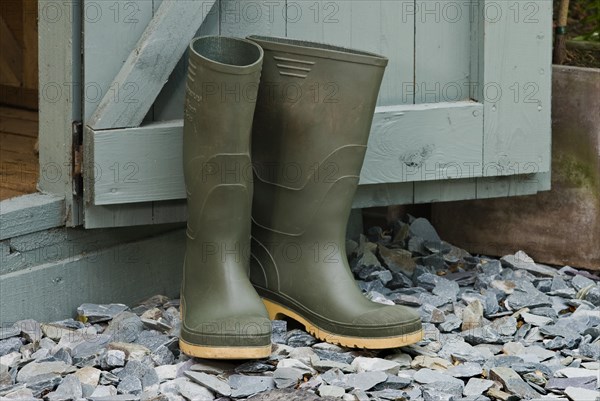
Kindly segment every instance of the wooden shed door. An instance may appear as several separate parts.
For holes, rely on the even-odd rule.
[[[252,33],[326,42],[381,53],[390,59],[381,90],[355,207],[517,195],[546,189],[550,167],[550,97],[552,4],[548,1],[430,0],[259,0],[174,1],[146,0],[118,2],[83,0],[83,28],[84,220],[86,228],[184,221],[185,217],[185,192],[181,162],[182,124],[186,54],[180,57],[192,36],[212,34],[243,37]]]

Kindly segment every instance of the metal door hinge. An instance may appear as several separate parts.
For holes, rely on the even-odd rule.
[[[74,121],[72,125],[72,168],[73,190],[73,194],[80,196],[83,194],[83,178],[82,174],[83,158],[83,125],[81,121]]]

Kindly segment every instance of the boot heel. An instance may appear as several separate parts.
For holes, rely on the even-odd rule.
[[[279,305],[264,298],[261,299],[267,310],[270,320],[279,320],[284,317],[292,318],[289,313],[290,311],[280,305]]]
[[[306,331],[318,339],[333,344],[352,348],[369,349],[383,349],[396,348],[413,344],[423,339],[424,333],[422,329],[415,332],[393,337],[381,338],[355,337],[335,334],[319,328],[295,312],[279,304],[262,297],[263,302],[271,320],[280,319],[286,317],[294,320],[303,325]]]
[[[333,334],[321,329],[295,312],[281,305],[266,299],[262,297],[262,300],[267,310],[271,320],[281,319],[285,317],[293,320],[299,323],[304,327],[306,331],[319,340],[338,345],[348,345],[351,341],[341,336]]]

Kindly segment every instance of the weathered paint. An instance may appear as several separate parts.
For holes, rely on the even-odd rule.
[[[0,275],[0,304],[2,308],[0,315],[0,326],[5,327],[18,320],[25,318],[31,318],[41,321],[52,321],[75,316],[77,307],[83,303],[117,303],[133,304],[153,295],[162,294],[175,298],[178,294],[181,280],[185,238],[184,229],[178,229],[155,236],[120,243],[105,247],[100,246],[90,251],[77,250],[60,259],[38,264],[22,270]],[[143,232],[146,228],[138,228]]]
[[[473,102],[421,105],[387,106],[377,108],[360,181],[361,185],[469,178],[481,176],[481,132],[483,124],[482,105]],[[86,201],[98,205],[111,205],[161,200],[182,199],[186,196],[181,162],[181,150],[182,120],[177,120],[121,130],[94,130],[86,128],[86,148],[90,149],[86,164],[93,175],[88,172],[85,189]],[[424,147],[431,149],[428,154],[422,155]]]
[[[39,60],[39,156],[40,176],[38,187],[40,191],[53,194],[64,199],[66,214],[66,224],[70,226],[81,224],[81,215],[80,204],[73,194],[72,157],[73,135],[72,123],[81,119],[81,25],[81,20],[69,17],[82,14],[80,2],[64,2],[52,0],[38,0]]]
[[[396,146],[383,161],[373,155],[379,156],[376,130],[365,165],[364,183],[378,193],[362,198],[383,201],[382,188],[410,188],[411,194],[392,198],[412,198],[413,202],[487,197],[531,193],[548,187],[549,134],[549,81],[551,37],[551,7],[544,1],[535,1],[516,7],[487,0],[455,4],[457,21],[440,2],[432,12],[427,1],[332,1],[299,2],[301,18],[294,19],[284,1],[254,4],[253,10],[260,12],[256,19],[247,13],[248,3],[238,0],[217,0],[206,17],[198,33],[240,36],[258,32],[270,35],[290,36],[360,48],[385,54],[390,60],[378,104],[399,107],[404,104],[447,101],[468,101],[470,97],[483,105],[483,113],[475,116],[474,122],[483,122],[480,134],[472,127],[457,129],[465,134],[458,138],[448,135],[444,126],[458,122],[452,117],[411,130],[407,137],[395,139]],[[157,214],[177,219],[186,218],[183,203],[167,205],[167,211],[162,213],[164,199],[183,199],[177,192],[164,191],[174,184],[157,182],[148,192],[148,184],[138,185],[136,190],[121,183],[109,184],[105,182],[86,190],[85,227],[153,223]],[[136,1],[136,24],[105,22],[87,25],[89,31],[99,30],[125,40],[97,41],[102,35],[87,35],[84,53],[86,82],[100,82],[107,91],[127,57],[100,60],[112,51],[135,58],[135,44],[148,23],[164,4],[157,0],[152,2]],[[147,116],[146,121],[180,118],[186,60],[180,60]],[[481,160],[481,171],[447,177],[440,171],[414,176],[412,185],[397,185],[408,180],[397,166],[424,166],[419,171],[427,171],[427,162],[441,166],[456,163],[471,166],[477,160]],[[85,160],[101,159],[108,154],[93,155],[95,146],[87,146]],[[501,88],[502,95],[495,99],[485,88],[490,85]],[[161,176],[153,166],[140,182]],[[465,89],[458,97],[448,90],[448,86]],[[468,178],[481,176],[492,177],[506,174],[507,178],[477,178],[474,183]],[[499,11],[500,15],[488,15],[489,8]],[[429,112],[432,117],[439,111],[434,105]],[[379,169],[373,167],[373,161],[382,162]],[[530,92],[531,82],[536,89],[534,97]],[[529,179],[514,178],[526,174]],[[433,87],[433,98],[427,93]],[[423,122],[436,120],[424,117]],[[125,167],[119,162],[115,168]],[[91,108],[86,106],[86,117]]]
[[[65,225],[65,203],[64,198],[58,196],[36,193],[8,199],[0,202],[0,240],[64,225]]]
[[[139,126],[150,109],[175,66],[184,53],[189,43],[212,7],[215,0],[192,1],[186,0],[178,1],[163,1],[155,13],[151,4],[145,3],[144,8],[149,9],[152,19],[146,24],[135,21],[134,26],[145,28],[135,47],[128,52],[128,56],[91,116],[85,123],[95,129],[106,129]],[[106,42],[104,35],[100,35],[102,42],[106,43],[110,50],[107,57],[119,66],[120,62],[111,53],[115,42]],[[127,24],[121,23],[116,25],[127,31]],[[97,22],[91,21],[85,25],[101,25]],[[86,43],[93,45],[93,35]],[[128,38],[127,32],[119,32]],[[114,4],[109,7],[115,8]]]

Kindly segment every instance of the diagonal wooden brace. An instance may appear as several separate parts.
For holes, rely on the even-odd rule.
[[[216,0],[179,0],[175,1],[163,1],[135,47],[131,52],[110,87],[119,93],[107,92],[100,102],[87,124],[95,130],[136,127],[140,125],[192,39],[214,4]],[[135,94],[130,102],[118,101],[132,94],[132,84]]]

